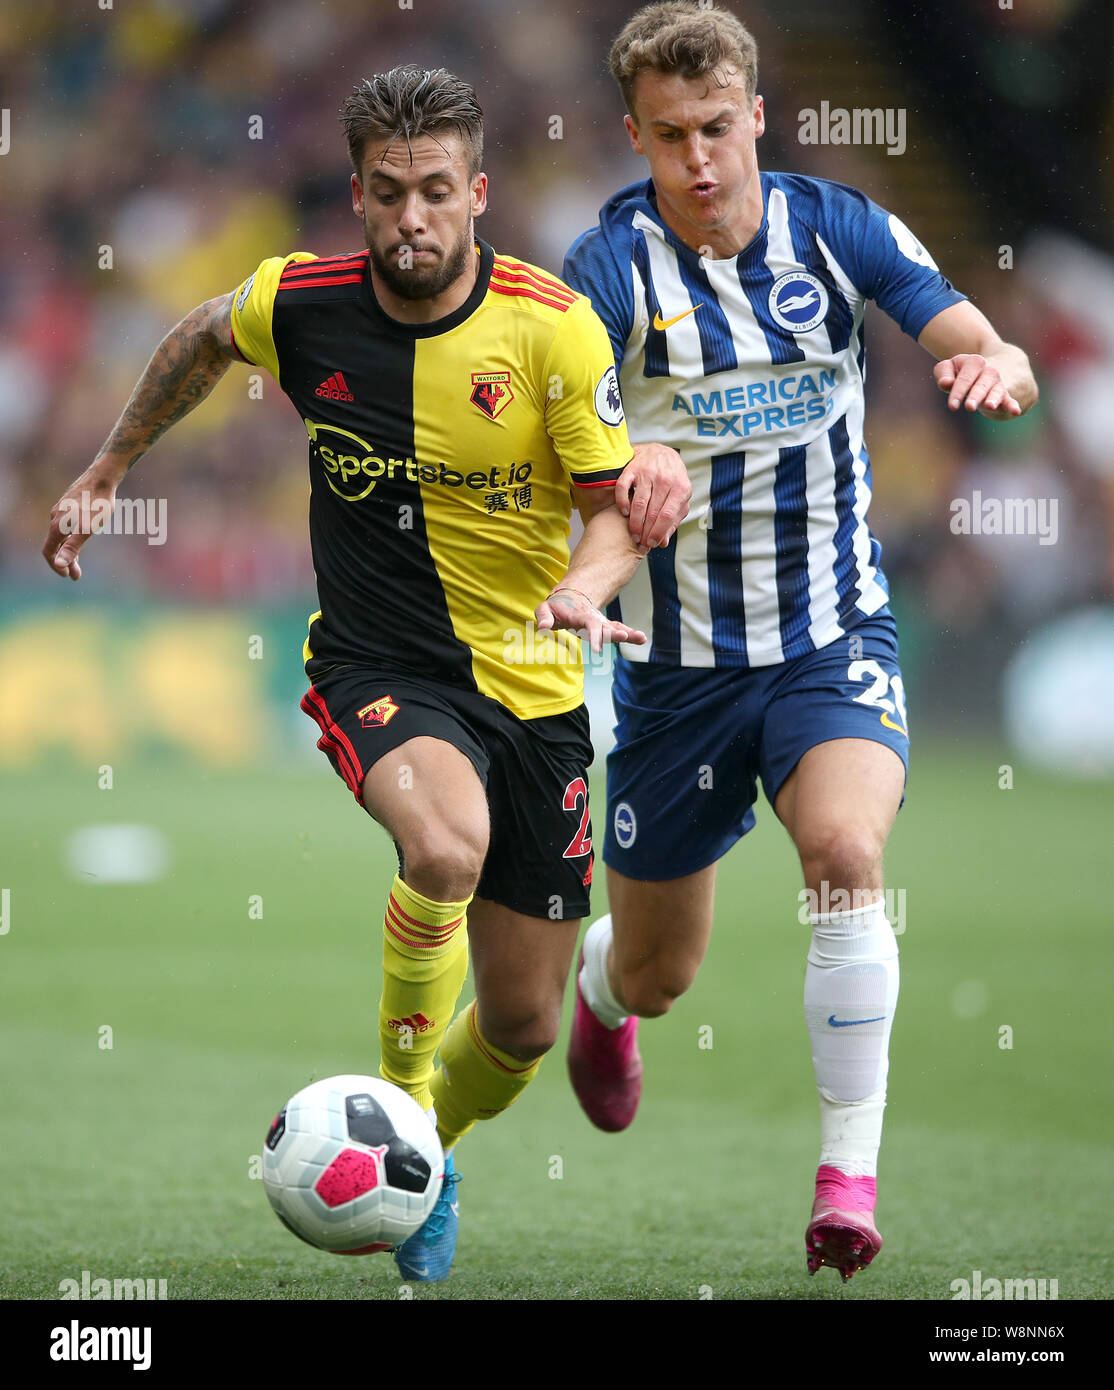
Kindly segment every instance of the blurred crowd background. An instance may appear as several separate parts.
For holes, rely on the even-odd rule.
[[[337,108],[355,81],[404,61],[451,68],[475,84],[486,114],[490,204],[478,230],[498,248],[559,271],[564,251],[614,189],[645,175],[622,130],[622,105],[605,67],[608,43],[636,6],[631,0],[125,0],[106,8],[64,0],[4,0],[0,12],[0,102],[8,121],[8,150],[0,159],[0,612],[1,758],[26,755],[23,726],[41,700],[42,671],[73,679],[72,652],[95,630],[110,648],[138,602],[179,614],[247,613],[247,632],[263,631],[265,613],[309,613],[315,606],[306,524],[306,438],[293,410],[270,379],[252,400],[245,368],[233,368],[209,402],[178,426],[130,474],[121,495],[166,498],[167,544],[122,535],[90,542],[79,587],[50,576],[40,554],[51,503],[96,454],[156,343],[195,304],[234,287],[266,256],[302,249],[325,255],[362,248]],[[875,474],[874,527],[894,593],[917,721],[943,730],[999,726],[1002,674],[1014,653],[1051,623],[1084,612],[1109,616],[1114,595],[1114,7],[1106,0],[924,0],[743,0],[730,6],[756,33],[768,127],[759,147],[760,165],[822,176],[859,186],[913,227],[948,276],[1031,356],[1043,395],[1027,419],[1007,425],[950,416],[933,382],[930,359],[876,310],[868,317],[868,440]],[[896,158],[883,148],[801,144],[799,110],[894,106],[907,111],[907,150]],[[1032,536],[953,535],[951,501],[981,496],[1059,499],[1056,545]],[[13,694],[13,663],[26,672],[29,649],[45,667]],[[287,680],[301,683],[296,647],[281,652]],[[91,616],[108,612],[116,626],[90,627]],[[179,660],[179,682],[197,677]]]

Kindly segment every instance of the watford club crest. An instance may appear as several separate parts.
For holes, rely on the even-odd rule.
[[[367,705],[357,712],[362,727],[369,728],[386,725],[399,710],[399,706],[394,702],[391,696],[387,695],[372,703]]]
[[[485,415],[492,419],[496,419],[515,397],[511,388],[509,372],[483,372],[470,375],[473,385],[470,399]]]

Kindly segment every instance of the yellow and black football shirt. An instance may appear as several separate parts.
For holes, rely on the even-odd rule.
[[[382,311],[372,290],[368,252],[320,259],[303,252],[266,260],[236,291],[231,316],[234,345],[244,361],[267,368],[300,412],[309,436],[310,536],[321,610],[311,617],[304,656],[314,672],[350,662],[390,667],[491,696],[523,719],[562,713],[582,702],[582,674],[577,647],[551,634],[533,635],[533,612],[566,570],[571,488],[612,486],[632,456],[608,336],[588,301],[551,275],[477,241],[478,279],[467,301],[447,317],[417,327],[398,323]]]

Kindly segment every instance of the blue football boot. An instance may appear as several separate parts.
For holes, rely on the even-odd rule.
[[[393,1252],[403,1280],[415,1282],[439,1282],[448,1277],[454,1257],[458,1230],[459,1205],[455,1188],[462,1178],[455,1172],[451,1150],[445,1157],[445,1172],[441,1192],[431,1213],[423,1225]]]

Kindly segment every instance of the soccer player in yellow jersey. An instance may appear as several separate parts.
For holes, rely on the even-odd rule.
[[[452,1147],[476,1120],[500,1114],[521,1093],[554,1041],[580,918],[588,911],[592,863],[587,774],[592,755],[576,631],[593,645],[646,638],[599,611],[630,577],[649,548],[667,541],[687,508],[688,483],[679,455],[657,446],[631,450],[607,335],[587,300],[535,266],[498,254],[475,236],[474,219],[485,209],[481,112],[472,89],[450,73],[407,66],[366,80],[345,102],[342,114],[353,165],[353,206],[365,229],[366,251],[321,259],[302,252],[266,260],[237,289],[198,308],[162,342],[98,458],[56,505],[43,553],[56,572],[79,579],[82,533],[64,534],[64,517],[99,515],[90,503],[111,498],[127,470],[169,426],[203,399],[234,359],[265,367],[297,407],[309,439],[310,535],[321,608],[311,617],[304,655],[310,686],[301,706],[320,728],[318,744],[361,805],[395,840],[400,862],[383,917],[384,984],[379,1016],[382,1074],[432,1111],[447,1155],[441,1198],[427,1224],[395,1253],[404,1278],[443,1280],[452,1264],[457,1227]],[[471,944],[477,1000],[453,1020]],[[586,525],[570,561],[565,547],[573,492]]]

